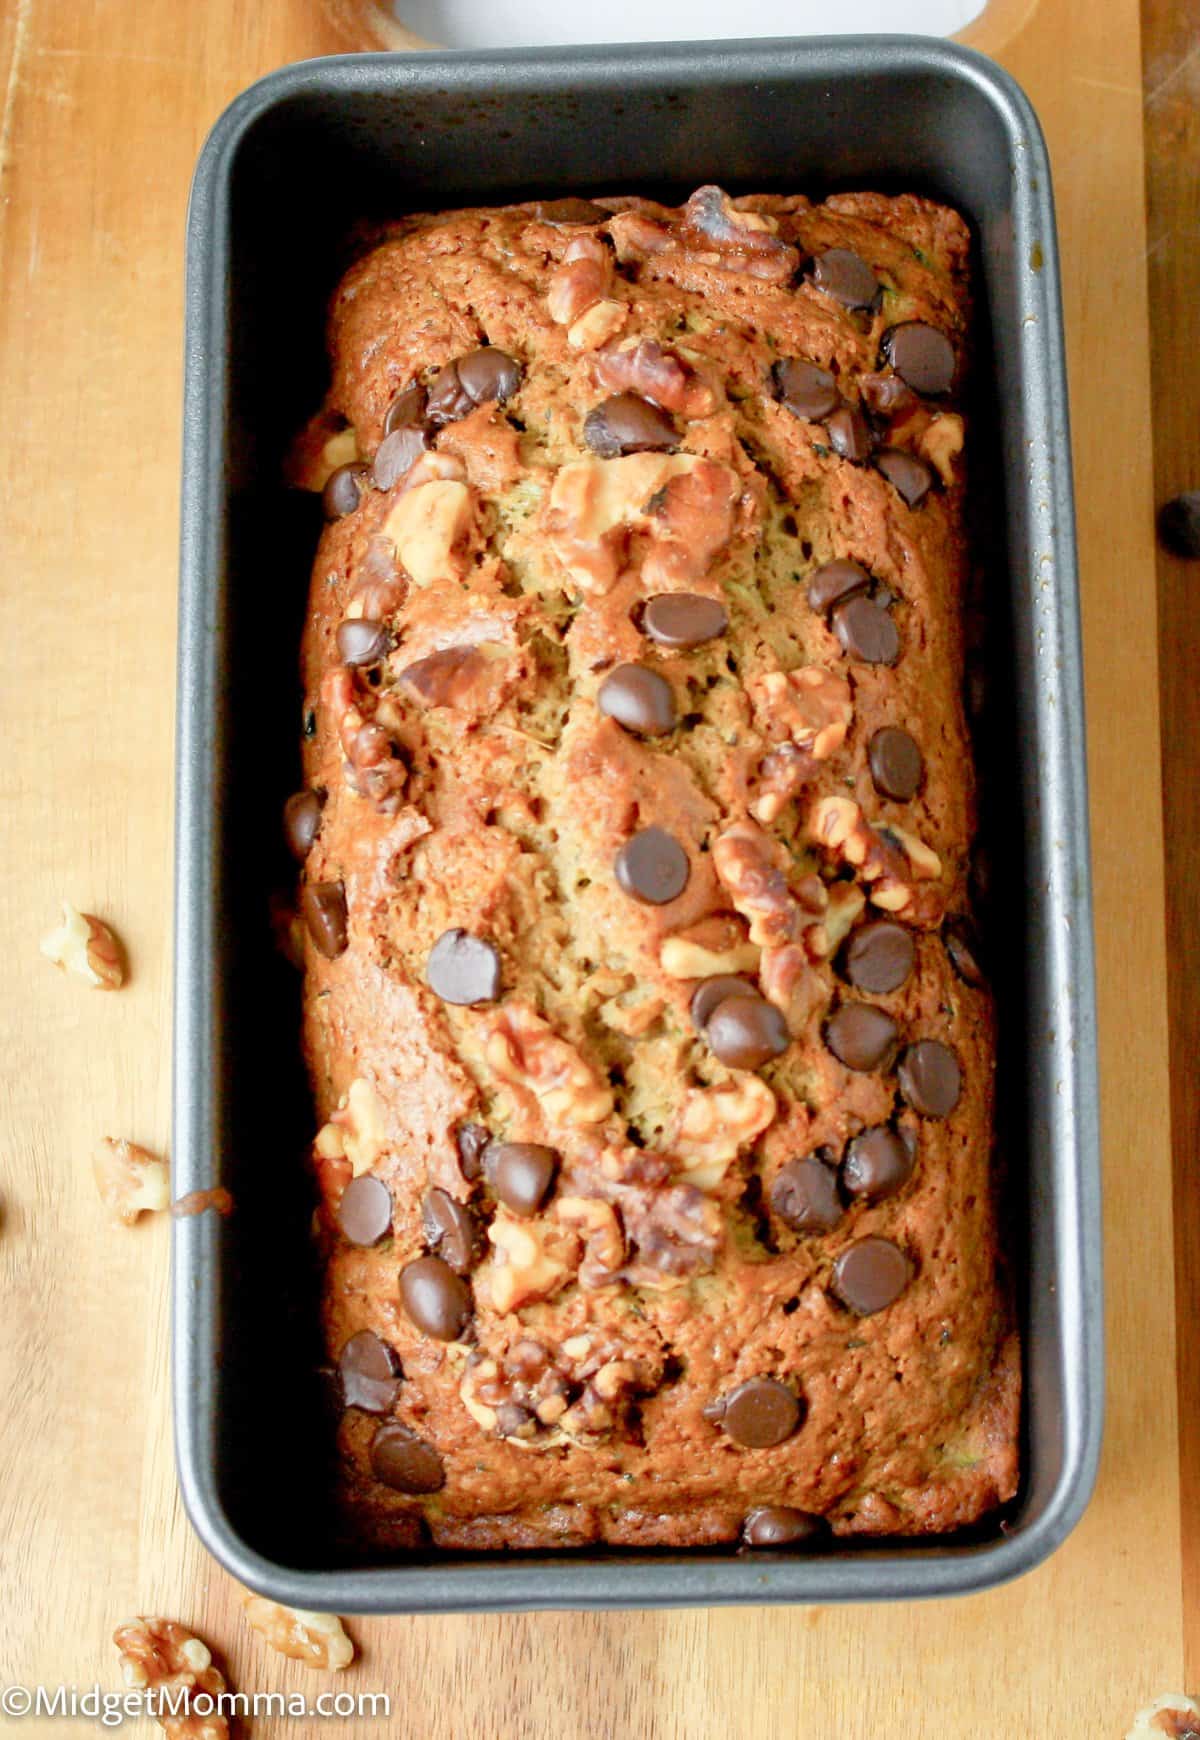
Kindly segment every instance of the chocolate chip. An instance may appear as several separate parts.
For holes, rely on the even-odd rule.
[[[842,970],[845,977],[857,988],[873,994],[885,994],[896,990],[906,981],[913,967],[915,951],[911,933],[893,920],[873,920],[859,926],[848,938],[843,957]]]
[[[535,206],[535,215],[542,221],[555,225],[595,225],[606,221],[611,214],[596,204],[583,198],[568,196],[556,200],[538,201]]]
[[[832,1285],[834,1293],[848,1309],[861,1316],[871,1315],[889,1306],[903,1293],[913,1275],[911,1262],[902,1250],[887,1238],[871,1236],[855,1242],[842,1253],[834,1267]]]
[[[426,1256],[411,1261],[401,1270],[399,1279],[400,1301],[408,1317],[420,1332],[439,1341],[452,1342],[460,1338],[471,1317],[471,1294],[466,1282],[440,1257]]]
[[[896,448],[885,448],[876,453],[874,460],[875,467],[897,490],[909,507],[916,508],[921,504],[933,483],[933,471],[921,458]]]
[[[1185,559],[1200,559],[1200,490],[1183,493],[1168,501],[1160,508],[1157,518],[1158,535],[1163,546],[1175,556]]]
[[[483,403],[494,401],[504,403],[519,387],[523,373],[520,363],[499,347],[485,346],[467,353],[442,367],[430,386],[425,416],[432,422],[441,425],[460,419]]]
[[[838,1224],[844,1212],[838,1190],[835,1172],[816,1155],[787,1161],[775,1176],[770,1189],[770,1205],[783,1224],[796,1231],[830,1230]]]
[[[888,726],[875,731],[870,741],[868,755],[870,769],[874,785],[879,794],[899,802],[909,802],[920,787],[924,770],[922,751],[914,738],[904,729]]]
[[[306,789],[289,796],[284,808],[284,830],[286,842],[294,857],[301,862],[305,860],[313,845],[319,828],[325,799],[322,794],[312,789]]]
[[[372,1441],[370,1453],[372,1472],[378,1481],[398,1491],[413,1495],[428,1494],[440,1490],[445,1482],[445,1471],[441,1457],[434,1447],[398,1422],[388,1422],[379,1428]]]
[[[790,1037],[785,1019],[776,1006],[756,994],[728,996],[719,1002],[705,1023],[705,1037],[713,1054],[728,1067],[749,1070],[759,1068],[788,1049]]]
[[[909,387],[924,396],[941,396],[950,392],[954,380],[956,361],[954,348],[944,334],[930,325],[920,322],[908,322],[889,329],[882,339],[882,356]]]
[[[866,592],[872,585],[872,578],[858,563],[843,559],[836,559],[821,566],[811,575],[807,589],[807,597],[810,607],[815,611],[825,614],[838,604],[856,595]]]
[[[422,1203],[422,1219],[425,1239],[432,1253],[440,1257],[458,1274],[467,1274],[473,1266],[477,1252],[477,1232],[476,1223],[470,1209],[443,1189],[434,1187],[427,1191]]]
[[[962,1083],[961,1070],[956,1054],[951,1048],[936,1040],[921,1040],[909,1046],[900,1061],[898,1072],[901,1091],[908,1104],[921,1115],[932,1118],[944,1118],[953,1111],[959,1100]]]
[[[375,486],[382,491],[390,490],[411,468],[427,449],[429,444],[424,428],[401,424],[385,436],[376,452],[373,462],[372,473]]]
[[[424,429],[426,424],[428,395],[424,387],[414,382],[395,396],[389,405],[383,421],[383,434],[389,436],[402,428]]]
[[[979,962],[979,950],[973,926],[966,918],[947,919],[943,927],[943,940],[948,955],[955,972],[962,981],[973,988],[982,988],[986,983],[986,977]]]
[[[697,1030],[703,1032],[709,1019],[721,1001],[733,997],[750,997],[758,995],[756,986],[748,979],[734,975],[715,975],[702,981],[693,993],[689,1005],[690,1015]]]
[[[914,1157],[907,1143],[897,1131],[886,1125],[878,1125],[863,1131],[848,1143],[841,1169],[841,1184],[847,1195],[877,1201],[892,1196],[906,1184],[913,1171]]]
[[[683,892],[689,879],[690,865],[687,854],[677,839],[661,827],[651,826],[633,835],[617,853],[614,864],[616,879],[625,893],[642,902],[655,905],[667,904]]]
[[[490,943],[460,928],[453,928],[443,933],[433,945],[426,963],[426,978],[430,987],[444,1002],[461,1006],[474,1006],[495,1001],[499,994],[501,973],[499,953]]]
[[[871,267],[857,254],[847,249],[833,248],[817,256],[814,261],[813,277],[817,287],[848,308],[869,308],[875,299],[880,287]]]
[[[828,1524],[819,1516],[789,1507],[775,1506],[761,1506],[751,1511],[743,1521],[742,1538],[747,1547],[768,1548],[799,1545],[811,1545],[828,1535]]]
[[[830,1018],[825,1029],[825,1043],[833,1054],[849,1069],[861,1072],[889,1069],[894,1061],[899,1039],[899,1026],[886,1011],[865,1003],[850,1003],[842,1005]]]
[[[674,649],[690,649],[722,635],[728,627],[728,615],[723,605],[716,599],[689,593],[672,593],[654,596],[646,602],[640,620],[641,631],[658,644]]]
[[[345,517],[357,509],[370,483],[372,469],[364,463],[355,461],[341,466],[330,473],[322,493],[322,505],[325,518],[330,521]]]
[[[391,642],[389,631],[383,622],[369,618],[347,618],[340,624],[337,633],[338,650],[343,663],[354,668],[367,668],[378,665],[390,650]]]
[[[771,1448],[785,1441],[800,1425],[803,1414],[802,1406],[793,1391],[774,1379],[756,1378],[742,1383],[721,1399],[720,1425],[733,1441],[746,1448]]]
[[[328,959],[335,959],[344,952],[348,944],[347,908],[343,883],[339,880],[306,884],[302,898],[302,907],[307,929],[318,952]]]
[[[337,1210],[337,1218],[342,1232],[350,1243],[365,1248],[376,1245],[390,1233],[392,1224],[392,1199],[387,1186],[378,1178],[368,1173],[350,1179],[344,1188]]]
[[[678,721],[673,688],[660,674],[634,662],[619,665],[606,677],[597,694],[597,704],[601,713],[614,719],[629,732],[642,736],[661,736],[674,730]]]
[[[857,409],[845,404],[824,422],[830,445],[839,456],[855,463],[863,463],[870,457],[874,446],[874,438],[870,427],[862,413]]]
[[[482,1125],[469,1121],[461,1124],[455,1130],[455,1141],[460,1171],[467,1182],[473,1182],[481,1176],[483,1153],[491,1139],[489,1131]]]
[[[543,1206],[554,1186],[561,1158],[554,1148],[528,1143],[492,1143],[485,1152],[483,1162],[485,1177],[498,1200],[513,1213],[524,1219],[532,1216]]]
[[[371,1414],[385,1414],[391,1410],[399,1393],[400,1365],[393,1349],[370,1330],[363,1330],[350,1338],[342,1349],[339,1364],[343,1406]]]
[[[774,365],[772,372],[777,397],[784,406],[799,418],[810,421],[820,421],[838,408],[840,397],[833,374],[804,359],[791,358],[778,360]]]
[[[623,392],[610,397],[587,413],[583,427],[583,438],[589,448],[600,456],[608,458],[646,451],[672,451],[679,445],[678,433],[672,418],[648,400],[633,392]]]
[[[873,599],[859,595],[841,602],[832,613],[832,628],[848,656],[864,663],[892,665],[899,655],[899,638],[895,624],[887,610]]]

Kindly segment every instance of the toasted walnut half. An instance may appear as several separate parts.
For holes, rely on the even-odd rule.
[[[789,883],[790,856],[782,842],[771,838],[751,820],[736,822],[715,840],[712,852],[714,868],[734,907],[750,924],[750,941],[764,948],[798,940],[805,928],[821,919],[826,897],[818,879],[808,879],[795,891]]]
[[[752,678],[747,686],[755,712],[756,723],[770,742],[787,739],[818,761],[828,759],[843,745],[854,713],[849,683],[835,672],[816,666],[806,666],[787,672],[769,671]]]
[[[691,365],[675,351],[663,347],[654,340],[638,337],[598,353],[592,365],[597,385],[610,394],[632,391],[665,409],[689,419],[707,417],[715,410],[716,396],[713,387],[699,377]]]
[[[64,899],[61,924],[41,939],[40,948],[43,955],[70,975],[95,988],[109,990],[120,988],[125,981],[123,952],[111,928],[93,915],[80,912]]]
[[[118,1626],[112,1637],[119,1652],[125,1685],[133,1690],[190,1694],[202,1693],[213,1701],[228,1689],[224,1676],[213,1666],[210,1649],[177,1621],[140,1617]],[[178,1714],[162,1714],[158,1723],[170,1740],[229,1740],[230,1724],[225,1715],[193,1713],[189,1707]]]
[[[488,1239],[494,1247],[494,1257],[481,1274],[476,1285],[486,1292],[494,1309],[504,1314],[532,1301],[546,1299],[558,1292],[574,1274],[579,1262],[579,1242],[571,1231],[547,1219],[519,1219],[500,1209],[488,1229]]]
[[[559,469],[549,496],[547,526],[551,548],[574,582],[585,592],[603,594],[612,588],[623,562],[630,532],[646,533],[651,542],[642,570],[647,586],[667,587],[702,575],[733,534],[733,512],[740,493],[740,481],[730,468],[693,454],[648,453],[633,453],[615,459],[589,458],[570,462]]]
[[[382,1107],[372,1085],[364,1078],[355,1078],[329,1121],[318,1132],[315,1142],[316,1152],[321,1159],[347,1159],[355,1177],[371,1171],[385,1150],[386,1142]]]
[[[116,1221],[128,1226],[135,1224],[141,1214],[163,1212],[170,1204],[169,1171],[167,1163],[141,1147],[124,1139],[102,1138],[93,1155],[93,1173],[102,1202]]]
[[[731,1161],[771,1124],[777,1107],[773,1093],[759,1077],[747,1074],[740,1080],[712,1087],[692,1089],[685,1095],[670,1148],[690,1182],[702,1189],[710,1189],[722,1179]]]
[[[354,1647],[337,1616],[314,1611],[293,1609],[260,1596],[248,1594],[243,1599],[243,1611],[248,1624],[265,1639],[269,1646],[288,1657],[324,1671],[341,1671],[354,1660]]]
[[[487,1062],[500,1079],[533,1095],[548,1125],[577,1127],[601,1123],[613,1110],[613,1095],[608,1085],[569,1042],[561,1037],[527,1004],[512,1000],[496,1014],[486,1045]]]

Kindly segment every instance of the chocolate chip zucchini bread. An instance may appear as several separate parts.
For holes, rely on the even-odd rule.
[[[975,801],[962,686],[964,372],[969,344],[968,230],[955,213],[913,196],[741,197],[704,186],[677,210],[634,197],[560,200],[404,219],[351,268],[332,301],[330,395],[300,444],[300,465],[326,502],[303,655],[305,784],[286,810],[305,929],[304,1027],[318,1113],[315,1147],[328,1355],[340,1374],[339,1494],[346,1533],[373,1551],[428,1541],[447,1548],[798,1542],[833,1534],[916,1535],[966,1525],[1015,1491],[1019,1362],[997,1245],[992,1150],[993,1020],[966,906]]]

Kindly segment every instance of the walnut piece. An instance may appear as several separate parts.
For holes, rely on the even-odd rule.
[[[560,1037],[528,1004],[512,1000],[495,1017],[486,1045],[487,1062],[499,1078],[535,1098],[548,1125],[585,1126],[602,1122],[613,1110],[612,1090],[569,1041]]]
[[[567,341],[570,348],[579,351],[594,351],[612,340],[623,330],[630,316],[627,304],[611,299],[604,299],[596,303],[572,323],[567,332]]]
[[[688,419],[708,417],[715,410],[716,395],[712,386],[700,379],[690,364],[672,350],[663,348],[656,340],[637,338],[600,352],[594,359],[592,366],[597,385],[610,394],[632,391],[670,412],[677,413]]]
[[[224,1676],[213,1665],[209,1648],[176,1621],[141,1617],[118,1626],[112,1637],[120,1655],[125,1686],[138,1691],[202,1693],[214,1701],[228,1689]],[[229,1740],[230,1724],[225,1715],[192,1713],[190,1709],[178,1715],[161,1715],[157,1720],[169,1740]]]
[[[713,866],[736,911],[750,923],[750,941],[762,947],[771,947],[798,940],[806,927],[821,919],[826,897],[819,879],[808,879],[794,892],[787,877],[791,857],[782,842],[773,839],[751,820],[736,822],[712,844]]]
[[[752,678],[747,685],[759,727],[772,743],[787,739],[818,762],[830,758],[843,744],[853,717],[853,706],[849,684],[844,678],[819,666],[806,666],[787,672],[769,671]]]
[[[608,296],[613,281],[613,256],[610,249],[596,236],[588,234],[575,237],[568,245],[561,263],[550,277],[547,293],[547,310],[555,324],[571,327],[589,309]]]
[[[465,572],[467,546],[475,525],[471,493],[465,482],[441,479],[417,483],[404,490],[384,521],[383,531],[394,543],[399,561],[416,586],[424,587],[442,579],[459,580]]]
[[[249,1625],[262,1636],[270,1647],[288,1657],[324,1671],[342,1671],[354,1660],[354,1647],[337,1615],[291,1608],[254,1594],[247,1594],[243,1599],[244,1615]]]
[[[611,589],[628,555],[629,535],[635,531],[647,534],[649,548],[642,565],[646,584],[665,589],[702,576],[732,535],[734,509],[740,493],[740,482],[731,468],[693,454],[634,453],[616,459],[586,458],[564,464],[557,472],[547,506],[547,530],[552,551],[577,585],[587,593],[603,594]]]
[[[923,432],[917,444],[918,452],[938,473],[945,485],[949,487],[954,481],[954,465],[963,448],[964,434],[963,419],[956,413],[939,413],[933,417]]]
[[[103,1138],[93,1153],[93,1172],[101,1200],[115,1221],[128,1226],[135,1224],[141,1214],[163,1212],[170,1204],[169,1168],[166,1162],[126,1139]]]
[[[622,1274],[629,1284],[643,1289],[662,1290],[680,1285],[692,1276],[712,1272],[724,1233],[724,1220],[719,1206],[692,1183],[683,1183],[655,1188],[628,1188],[621,1191],[621,1214],[631,1255]]]
[[[619,1273],[625,1254],[625,1242],[616,1212],[610,1204],[599,1199],[576,1196],[560,1196],[554,1203],[554,1214],[561,1223],[578,1234],[583,1244],[583,1254],[577,1277],[581,1286],[593,1289],[613,1284],[620,1278]]]
[[[712,1087],[690,1089],[685,1096],[670,1148],[690,1182],[702,1189],[711,1189],[720,1181],[732,1160],[771,1124],[777,1107],[773,1093],[759,1077],[748,1074],[736,1081]]]
[[[685,980],[728,974],[755,972],[758,966],[760,946],[748,939],[745,929],[737,920],[719,915],[710,915],[687,929],[665,939],[660,950],[660,964],[669,977]]]
[[[934,852],[914,835],[890,823],[885,827],[872,826],[865,818],[859,805],[850,798],[831,796],[820,799],[810,811],[807,825],[810,836],[819,844],[835,852],[844,862],[853,867],[868,886],[868,899],[881,910],[911,913],[914,909],[914,883],[935,880],[941,875],[941,862]]]
[[[713,249],[712,261],[726,269],[740,270],[779,284],[791,279],[799,264],[799,250],[783,242],[776,233],[776,218],[740,208],[719,186],[707,185],[695,190],[686,203],[680,234],[688,252],[706,260]]]
[[[545,1218],[518,1219],[500,1209],[489,1226],[487,1235],[496,1252],[479,1284],[485,1286],[494,1309],[504,1315],[533,1300],[547,1299],[560,1290],[573,1275],[579,1260],[579,1245],[573,1233]]]
[[[335,666],[326,673],[321,688],[322,705],[332,714],[348,767],[348,786],[360,796],[370,799],[380,813],[392,815],[397,813],[408,782],[408,770],[404,761],[397,755],[391,736],[377,718],[368,718],[363,709],[367,704],[377,709],[380,703],[360,692],[353,672],[346,666]]]
[[[345,1159],[350,1163],[352,1176],[356,1177],[371,1171],[385,1150],[386,1142],[382,1107],[372,1085],[364,1078],[355,1078],[330,1119],[318,1132],[315,1141],[316,1154],[323,1160]]]
[[[69,974],[94,988],[109,990],[120,988],[125,981],[123,950],[110,927],[93,915],[80,912],[64,899],[62,906],[62,923],[41,939],[40,948],[43,955]]]

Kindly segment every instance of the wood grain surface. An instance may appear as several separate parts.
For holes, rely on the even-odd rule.
[[[1180,1418],[1179,1438],[1184,1551],[1185,1657],[1188,1682],[1200,1686],[1200,1438],[1194,1426],[1200,1409],[1200,1340],[1195,1307],[1200,1297],[1200,1021],[1200,834],[1192,824],[1200,757],[1200,565],[1158,551],[1158,589],[1163,751],[1162,756],[1173,1143],[1175,1159],[1175,1230]],[[1168,0],[1142,0],[1147,204],[1147,262],[1152,323],[1151,370],[1156,501],[1165,502],[1184,489],[1200,490],[1200,45],[1200,10]]]
[[[88,1161],[98,1135],[124,1134],[161,1149],[168,1134],[173,665],[184,210],[190,172],[206,129],[238,89],[281,62],[352,45],[349,0],[210,0],[194,7],[150,7],[133,0],[10,0],[0,17],[0,383],[0,521],[6,873],[0,881],[0,946],[8,975],[0,1021],[0,1283],[2,1294],[0,1457],[0,1682],[118,1686],[111,1629],[132,1612],[161,1612],[194,1624],[223,1654],[243,1691],[324,1690],[318,1675],[269,1653],[242,1623],[235,1588],[193,1539],[175,1492],[168,1405],[166,1224],[111,1231],[98,1209]],[[733,1736],[827,1740],[1121,1737],[1138,1706],[1183,1682],[1184,1663],[1161,828],[1142,138],[1138,0],[1003,0],[975,32],[1024,82],[1045,120],[1054,161],[1064,258],[1082,557],[1096,883],[1108,1233],[1109,1416],[1099,1493],[1078,1531],[1050,1563],[1014,1587],[967,1601],[912,1607],[351,1621],[362,1656],[338,1686],[391,1695],[392,1723],[260,1719],[259,1736],[394,1732],[419,1740]],[[133,981],[116,996],[90,992],[56,974],[36,952],[61,895],[112,918],[131,947]],[[1188,809],[1172,822],[1172,864],[1186,873],[1180,838]],[[87,1731],[52,1718],[29,1732]]]

